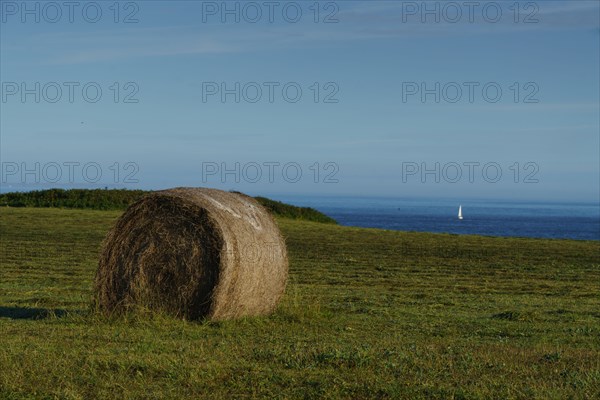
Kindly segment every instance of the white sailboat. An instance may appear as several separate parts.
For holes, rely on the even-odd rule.
[[[458,215],[458,219],[461,220],[463,219],[462,212],[462,205],[459,206]]]

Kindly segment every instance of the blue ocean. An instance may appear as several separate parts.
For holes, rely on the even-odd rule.
[[[287,196],[272,196],[279,200],[300,206],[313,207],[337,220],[342,225],[362,227],[379,228],[392,230],[499,236],[588,240],[600,240],[600,205],[591,203],[544,203],[509,201],[469,201],[416,199],[316,196]],[[462,206],[463,220],[458,219],[458,206]]]

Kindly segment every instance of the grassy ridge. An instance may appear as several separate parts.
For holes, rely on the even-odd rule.
[[[73,189],[69,190],[57,189],[39,191],[21,192],[13,192],[0,195],[0,207],[50,207],[100,210],[124,210],[131,204],[150,192],[141,190],[109,189]],[[257,201],[277,216],[310,221],[337,224],[335,220],[312,208],[306,207],[299,207],[261,197],[254,197]]]
[[[600,285],[599,242],[500,238],[381,231],[282,219],[277,219],[287,240],[290,257],[290,282],[282,303],[274,316],[219,323],[190,323],[156,315],[107,320],[88,311],[100,242],[120,213],[82,210],[2,208],[0,212],[0,398],[125,398],[340,398],[471,399],[512,398],[529,399],[598,398],[600,392]]]
[[[24,192],[13,192],[0,194],[0,206],[19,207],[49,207],[102,210],[123,210],[148,192],[140,190],[110,189],[73,189],[69,190],[59,189],[49,189],[45,190]]]
[[[254,197],[258,202],[277,216],[286,218],[332,224],[337,224],[337,222],[332,218],[310,207],[299,207],[262,197]]]

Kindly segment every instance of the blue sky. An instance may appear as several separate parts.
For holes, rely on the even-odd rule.
[[[208,13],[211,2],[189,1],[121,2],[117,24],[111,2],[97,2],[103,14],[96,23],[86,21],[80,9],[75,9],[71,23],[64,8],[60,21],[52,24],[53,9],[40,10],[39,24],[31,13],[22,20],[22,2],[2,2],[0,65],[2,86],[1,133],[2,191],[57,186],[107,186],[155,189],[178,186],[206,186],[240,190],[255,194],[349,194],[384,196],[600,201],[600,64],[600,10],[598,1],[554,1],[520,2],[516,15],[512,2],[493,2],[485,19],[481,7],[474,9],[473,22],[461,6],[462,17],[443,13],[444,2],[429,2],[427,7],[440,7],[439,23],[431,13],[421,20],[422,2],[356,1],[320,2],[319,24],[313,21],[312,1],[293,3],[303,11],[299,21],[291,24],[281,12],[281,1],[271,23],[265,14],[254,24],[240,16],[240,22]],[[268,101],[265,90],[259,102],[235,101],[230,94],[223,103],[219,94],[202,99],[207,82],[227,85],[278,82],[273,103]],[[17,84],[35,88],[34,84],[77,82],[73,102],[68,101],[66,88],[56,103],[49,102],[52,90],[37,103],[32,95],[11,94]],[[436,82],[450,90],[436,104],[434,96],[406,95],[407,84],[435,88]],[[80,87],[92,81],[102,89],[102,97],[96,104],[83,99]],[[302,89],[302,99],[293,104],[284,99],[280,88],[289,82]],[[233,169],[240,163],[239,183],[233,175],[206,175],[208,165]],[[89,163],[99,166],[103,176],[95,183],[77,169]],[[466,92],[453,104],[454,84],[466,89],[465,82],[476,84],[472,103]],[[501,99],[493,103],[483,97],[482,86],[501,87]],[[34,169],[40,164],[40,184],[35,184],[35,173],[23,176],[13,167]],[[59,164],[63,178],[53,183],[44,178]],[[72,183],[67,180],[65,163],[78,162]],[[123,103],[123,96],[137,87],[136,103]],[[439,165],[439,183],[434,174],[421,175],[422,167],[435,169]],[[467,163],[478,163],[471,183],[467,176]],[[265,163],[277,163],[271,183]],[[461,166],[463,177],[453,183],[455,165]],[[501,5],[502,17],[492,22],[496,5]],[[493,175],[481,175],[484,164],[491,164]],[[124,182],[127,172],[133,172],[138,183]],[[282,176],[282,166],[292,164],[291,176]],[[124,16],[132,12],[137,23],[123,23]],[[336,88],[335,103],[322,102]],[[255,181],[255,165],[261,166],[262,178]],[[333,11],[337,23],[322,22]],[[500,180],[493,182],[497,167],[503,172]],[[296,169],[302,170],[302,178],[293,183]],[[113,98],[116,81],[120,96],[118,103]],[[314,102],[315,82],[319,88],[319,102]],[[115,180],[115,161],[121,174]],[[415,164],[420,171],[406,174]]]

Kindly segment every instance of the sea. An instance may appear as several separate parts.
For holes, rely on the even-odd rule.
[[[342,225],[393,230],[494,236],[589,240],[600,240],[600,203],[543,202],[466,200],[460,202],[454,199],[416,199],[333,196],[280,195],[272,198],[299,206],[312,207],[335,219]],[[462,206],[463,220],[458,219],[458,206]]]

